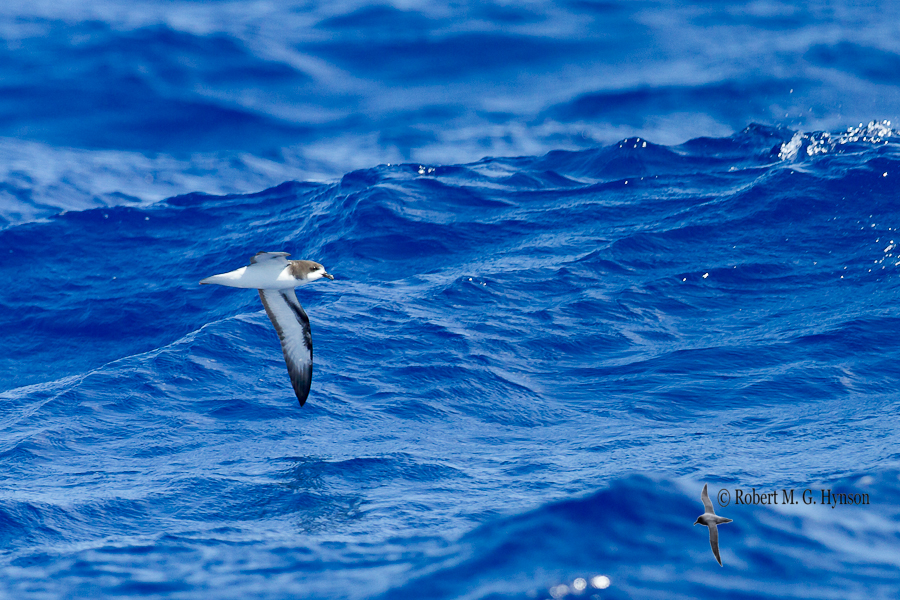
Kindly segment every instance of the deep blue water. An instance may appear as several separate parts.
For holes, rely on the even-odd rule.
[[[900,116],[900,50],[893,4],[569,3],[105,2],[9,2],[0,7],[0,509],[0,598],[410,598],[896,598],[900,589],[900,345],[900,202],[900,136],[890,123]],[[316,355],[312,391],[303,409],[293,396],[277,338],[254,291],[197,285],[200,278],[242,266],[260,249],[322,262],[336,278],[297,290],[311,320]],[[723,568],[712,557],[705,528],[693,526],[705,482],[718,512],[735,521],[719,528]],[[795,492],[796,505],[739,505],[737,492]],[[823,490],[868,499],[863,505],[822,505]]]

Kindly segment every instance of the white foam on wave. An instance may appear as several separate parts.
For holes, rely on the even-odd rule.
[[[861,123],[855,127],[848,127],[846,131],[835,134],[827,132],[797,132],[789,141],[782,144],[779,153],[779,159],[786,161],[793,161],[804,155],[813,156],[840,151],[842,146],[852,143],[865,143],[875,145],[888,144],[890,139],[900,137],[900,133],[892,129],[890,121],[872,121],[866,125]]]

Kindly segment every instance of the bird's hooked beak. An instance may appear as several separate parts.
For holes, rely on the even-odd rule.
[[[334,276],[326,272],[327,273],[323,273],[323,277],[327,278],[330,280],[334,280]]]

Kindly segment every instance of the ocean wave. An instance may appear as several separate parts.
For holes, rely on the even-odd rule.
[[[16,224],[68,210],[155,201],[185,192],[250,193],[290,179],[332,181],[351,171],[388,163],[469,164],[485,156],[537,156],[556,149],[583,150],[637,137],[669,148],[699,136],[721,140],[750,122],[774,124],[797,131],[834,131],[873,115],[889,118],[897,112],[896,78],[889,76],[896,56],[882,13],[848,5],[828,12],[812,7],[759,9],[728,3],[704,12],[689,4],[646,7],[616,3],[531,3],[525,8],[492,3],[475,6],[429,2],[414,6],[357,2],[240,4],[107,0],[50,7],[41,3],[11,2],[0,9],[0,220],[0,224]]]

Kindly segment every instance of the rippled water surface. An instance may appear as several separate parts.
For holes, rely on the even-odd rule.
[[[0,407],[0,597],[19,598],[894,598],[900,586],[900,459],[897,414],[900,265],[900,179],[897,21],[893,5],[624,3],[424,4],[105,1],[6,3],[0,10]],[[201,278],[242,266],[260,249],[320,261],[336,277],[297,290],[311,320],[316,359],[312,391],[303,409],[295,400],[275,333],[254,291],[197,285]],[[705,482],[718,512],[734,521],[719,528],[723,568],[714,562],[704,527],[693,527]],[[796,504],[744,505],[735,496],[750,490],[795,494]],[[853,504],[824,505],[824,492],[862,500]]]

